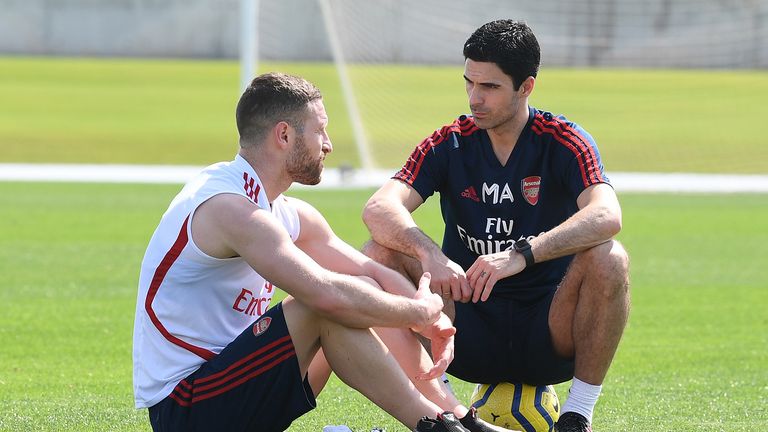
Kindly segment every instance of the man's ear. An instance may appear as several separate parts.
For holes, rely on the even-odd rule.
[[[285,121],[281,121],[276,124],[273,128],[272,132],[278,145],[282,148],[287,148],[290,141],[291,134],[294,132],[290,125]]]
[[[531,76],[528,76],[523,82],[518,90],[519,91],[521,92],[521,96],[525,96],[526,97],[530,96],[535,86],[535,78]]]

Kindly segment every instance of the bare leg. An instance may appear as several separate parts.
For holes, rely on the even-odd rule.
[[[434,417],[441,409],[422,395],[410,381],[392,355],[371,329],[352,329],[319,317],[304,305],[289,296],[283,303],[286,320],[294,345],[302,374],[306,373],[320,346],[333,370],[342,381],[359,391],[373,402],[411,429],[415,428],[419,419],[424,416]]]
[[[555,348],[560,355],[575,358],[575,376],[585,382],[595,385],[601,385],[607,373],[626,325],[630,303],[628,270],[629,264],[627,253],[617,241],[610,241],[577,254],[554,297],[549,316],[549,324]]]
[[[315,356],[310,365],[308,371],[308,377],[310,386],[313,390],[314,396],[317,397],[327,383],[328,380],[332,371],[323,353],[323,349],[320,349]]]
[[[425,380],[414,379],[416,375],[430,369],[433,364],[431,358],[420,342],[412,332],[406,329],[388,328],[378,328],[374,330],[390,350],[405,373],[411,380],[420,393],[440,407],[441,411],[451,411],[459,417],[465,416],[468,410],[456,397],[447,385],[441,379]]]
[[[446,411],[451,411],[462,418],[468,410],[455,396],[448,386],[439,379],[427,381],[415,380],[414,377],[421,372],[428,370],[432,365],[431,359],[428,353],[430,341],[424,338],[419,338],[407,329],[391,329],[376,329],[377,333],[394,354],[402,368],[422,394]],[[363,245],[363,253],[380,263],[397,271],[416,284],[421,276],[422,270],[420,263],[415,259],[371,241]],[[455,315],[453,301],[449,298],[445,299],[446,305],[445,312],[452,320]]]

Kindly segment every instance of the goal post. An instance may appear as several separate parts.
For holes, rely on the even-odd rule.
[[[329,40],[334,64],[339,78],[346,107],[349,114],[356,146],[361,162],[362,168],[367,171],[372,170],[374,165],[355,95],[351,80],[348,75],[341,44],[336,32],[337,27],[334,21],[331,9],[330,0],[318,0],[321,10],[325,27]]]
[[[240,34],[239,38],[240,78],[240,92],[243,92],[247,87],[258,69],[258,26],[259,0],[240,0]]]
[[[316,0],[322,15],[326,35],[329,41],[333,63],[339,80],[345,106],[348,113],[356,148],[362,169],[368,171],[374,169],[374,163],[359,110],[353,86],[347,72],[347,68],[341,44],[337,35],[337,29],[328,0]],[[258,52],[259,30],[258,25],[260,0],[240,0],[240,33],[239,37],[240,63],[240,92],[244,91],[258,70]]]

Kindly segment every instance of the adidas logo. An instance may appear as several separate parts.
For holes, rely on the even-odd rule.
[[[478,196],[474,187],[472,186],[471,186],[467,188],[461,193],[461,197],[470,199],[476,202],[479,202],[480,200]]]

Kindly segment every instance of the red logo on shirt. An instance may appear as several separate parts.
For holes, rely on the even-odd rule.
[[[461,197],[467,198],[472,200],[476,202],[479,202],[480,200],[478,196],[474,187],[472,186],[471,186],[467,188],[461,193]]]
[[[241,291],[233,303],[232,308],[237,311],[252,316],[261,316],[268,308],[271,301],[271,295],[267,296],[263,296],[259,293],[254,294],[252,291],[245,288],[241,288]],[[265,287],[269,294],[272,289],[272,285],[266,282]]]
[[[263,317],[254,323],[253,330],[254,336],[259,336],[267,331],[271,323],[271,317]]]
[[[538,203],[541,180],[541,176],[530,176],[525,178],[521,182],[521,187],[524,199],[530,204],[535,206]]]

